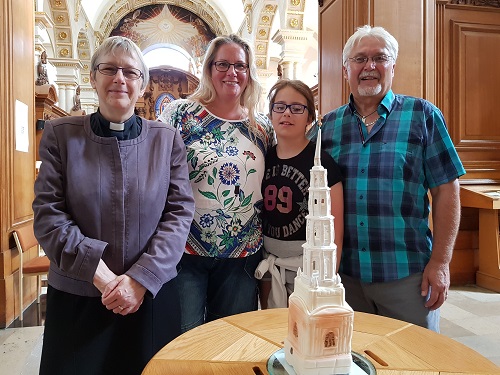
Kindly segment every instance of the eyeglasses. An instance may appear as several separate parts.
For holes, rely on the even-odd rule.
[[[366,64],[367,61],[371,59],[372,62],[377,65],[386,63],[387,62],[391,60],[392,58],[391,56],[385,55],[381,54],[383,55],[378,55],[370,57],[360,56],[346,59],[357,64]]]
[[[248,69],[248,64],[244,63],[234,63],[234,64],[223,61],[218,61],[213,63],[217,71],[222,72],[226,72],[229,70],[230,66],[234,66],[234,70],[239,73],[246,73]]]
[[[272,111],[273,111],[277,113],[284,113],[288,107],[290,111],[290,113],[295,114],[303,114],[306,109],[308,109],[309,108],[305,105],[299,104],[289,104],[279,103],[276,103],[272,104]]]
[[[122,70],[122,73],[125,78],[131,80],[135,80],[139,79],[144,76],[140,69],[119,67],[106,63],[101,63],[96,65],[96,69],[102,74],[108,76],[114,76],[117,74],[118,70]]]

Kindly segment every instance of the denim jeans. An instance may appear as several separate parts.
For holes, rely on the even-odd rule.
[[[181,330],[185,332],[206,322],[235,314],[257,310],[257,284],[254,274],[255,270],[261,259],[261,252],[244,258],[214,258],[187,254],[183,255],[178,267],[179,271],[177,278],[181,305]]]

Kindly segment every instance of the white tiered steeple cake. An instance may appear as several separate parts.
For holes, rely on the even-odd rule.
[[[315,157],[310,179],[306,242],[303,246],[303,270],[299,268],[295,281],[294,291],[289,298],[288,336],[285,340],[285,358],[298,375],[313,375],[349,374],[352,362],[351,347],[354,314],[352,308],[345,302],[345,291],[336,269],[336,253],[337,247],[334,242],[334,219],[331,214],[330,191],[327,182],[327,171],[322,167],[320,158],[321,148],[321,127],[318,132]]]

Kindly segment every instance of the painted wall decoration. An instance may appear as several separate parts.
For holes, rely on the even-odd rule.
[[[127,14],[119,23],[117,27],[111,32],[112,36],[119,35],[127,37],[135,41],[142,50],[154,44],[170,44],[179,46],[186,50],[195,60],[201,60],[207,48],[209,42],[216,36],[207,23],[195,14],[181,7],[162,4],[164,5],[147,5]]]
[[[156,118],[162,113],[165,108],[167,104],[177,99],[170,93],[161,93],[156,100],[155,107],[155,112]]]

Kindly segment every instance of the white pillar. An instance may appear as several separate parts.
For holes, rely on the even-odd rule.
[[[269,86],[269,79],[273,74],[272,72],[268,70],[258,69],[257,71],[259,79],[259,83],[261,84],[262,88],[261,98],[258,105],[258,111],[267,114],[268,110],[267,105],[267,97],[269,90],[271,86]]]
[[[59,93],[59,107],[69,113],[73,105],[73,99],[75,94],[76,88],[79,84],[80,78],[80,70],[83,69],[83,65],[79,59],[65,58],[63,59],[50,59],[51,64],[56,67],[56,83],[59,88],[58,95]]]
[[[76,86],[72,85],[68,85],[66,91],[66,106],[62,109],[65,109],[69,114],[73,105],[73,101],[76,90]]]
[[[300,79],[300,78],[302,75],[302,61],[295,61],[293,64],[293,75],[294,79]]]
[[[283,69],[283,78],[294,79],[302,79],[302,62],[304,59],[304,55],[313,37],[313,31],[294,30],[286,29],[279,29],[272,38],[272,40],[282,46],[282,51],[280,55]]]
[[[58,103],[58,107],[66,111],[66,91],[67,89],[66,84],[65,84],[61,82],[57,82],[58,86],[58,97],[59,101]]]
[[[98,107],[98,98],[96,93],[93,88],[89,85],[87,86],[81,86],[81,96],[80,94],[81,106],[82,110],[85,111],[85,114],[90,114],[96,112]]]
[[[294,75],[292,63],[289,61],[283,61],[281,62],[283,74],[282,78],[289,79],[295,79],[295,75]]]

